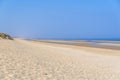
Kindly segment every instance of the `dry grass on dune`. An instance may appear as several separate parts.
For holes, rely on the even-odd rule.
[[[4,33],[0,33],[0,39],[4,39],[13,40],[13,38],[9,35]]]

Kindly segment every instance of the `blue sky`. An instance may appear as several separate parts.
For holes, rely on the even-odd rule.
[[[118,0],[0,0],[0,32],[4,32],[12,35],[13,36],[21,37],[26,38],[40,38],[59,39],[87,39],[91,38],[96,39],[120,39],[120,1]]]

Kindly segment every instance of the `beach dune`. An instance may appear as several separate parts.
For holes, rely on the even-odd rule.
[[[12,40],[0,40],[0,80],[120,80],[120,51],[118,50],[114,50],[104,49],[85,47],[81,47],[77,46],[75,47],[71,45],[65,45],[59,44],[40,42],[32,41],[20,39],[19,39]]]

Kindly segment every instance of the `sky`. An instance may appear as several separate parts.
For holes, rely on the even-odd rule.
[[[50,39],[120,39],[120,0],[0,0],[0,32],[1,32],[7,33],[15,37],[28,38]]]

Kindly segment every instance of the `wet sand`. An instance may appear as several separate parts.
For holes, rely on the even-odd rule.
[[[120,50],[99,48],[92,47],[78,46],[62,44],[58,44],[34,41],[31,41],[19,39],[15,39],[14,41],[6,40],[0,40],[0,80],[120,80],[120,54]]]
[[[120,41],[101,41],[97,40],[91,41],[80,40],[82,41],[78,40],[44,40],[39,42],[43,42],[51,43],[60,44],[69,45],[80,46],[87,47],[100,48],[107,49],[120,50]],[[34,40],[37,41],[39,40]]]

